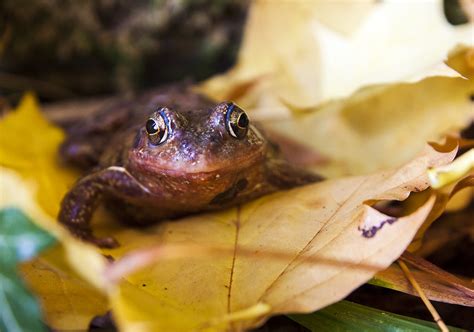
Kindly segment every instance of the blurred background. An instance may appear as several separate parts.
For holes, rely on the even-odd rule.
[[[183,79],[202,80],[217,72],[225,71],[233,64],[239,47],[249,1],[219,0],[140,0],[136,1],[118,0],[1,0],[0,5],[0,86],[1,96],[11,101],[16,100],[26,89],[34,90],[44,102],[74,97],[127,92]]]

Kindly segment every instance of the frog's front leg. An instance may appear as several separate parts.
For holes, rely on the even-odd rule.
[[[140,183],[123,167],[110,167],[89,175],[79,180],[73,188],[66,194],[61,203],[61,208],[58,217],[59,222],[66,226],[74,235],[84,240],[105,248],[113,248],[118,246],[117,241],[113,238],[109,237],[103,238],[98,238],[93,235],[90,223],[93,213],[99,204],[104,194],[110,194],[120,197],[145,198],[151,195],[148,189]]]

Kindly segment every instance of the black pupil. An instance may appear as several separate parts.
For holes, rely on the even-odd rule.
[[[248,118],[245,113],[242,113],[239,117],[238,122],[238,126],[241,128],[246,128],[248,126],[249,122]]]
[[[158,125],[155,120],[151,119],[149,119],[146,123],[146,129],[147,133],[152,135],[157,133],[158,131]]]

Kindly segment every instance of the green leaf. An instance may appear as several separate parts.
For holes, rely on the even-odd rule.
[[[19,210],[15,208],[7,208],[0,211],[0,264],[12,265],[16,265],[18,261],[24,261],[32,258],[38,253],[55,242],[55,238],[48,233],[37,226]]]
[[[56,240],[52,236],[37,226],[19,210],[14,208],[8,208],[0,211],[0,322],[0,331],[7,331],[11,332],[22,331],[45,331],[47,330],[41,318],[41,312],[37,301],[29,291],[16,270],[17,263],[31,258],[38,254],[38,252],[53,244]]]
[[[341,301],[314,313],[303,315],[289,315],[290,318],[312,331],[322,332],[327,331],[335,332],[340,331],[348,332],[353,331],[377,332],[381,331],[392,332],[406,332],[410,331],[417,332],[431,332],[440,331],[435,323],[399,315],[361,305],[347,301]],[[451,332],[464,330],[456,328],[448,327]]]

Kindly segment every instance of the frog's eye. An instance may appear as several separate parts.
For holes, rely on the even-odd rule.
[[[158,145],[163,143],[167,140],[169,132],[168,121],[166,115],[162,110],[154,117],[149,118],[146,123],[145,127],[148,137],[150,141],[153,145]]]
[[[246,114],[242,109],[233,103],[227,103],[226,123],[226,127],[230,135],[235,138],[240,139],[244,138],[248,132],[249,122],[248,116]]]

